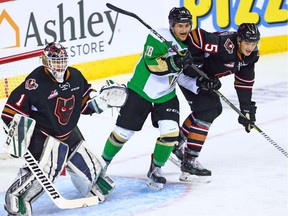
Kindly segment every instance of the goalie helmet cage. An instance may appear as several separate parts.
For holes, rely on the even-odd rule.
[[[7,99],[12,91],[20,84],[24,81],[25,77],[37,67],[41,65],[40,56],[44,49],[36,49],[31,51],[19,52],[19,49],[15,50],[11,49],[6,50],[1,50],[1,56],[5,57],[0,57],[0,109],[2,114],[3,107]],[[9,155],[4,154],[5,143],[6,135],[4,132],[2,125],[4,123],[0,120],[0,159],[1,161],[0,166],[6,166],[8,163],[4,163],[3,159],[10,159]],[[3,55],[3,53],[8,53],[10,50],[10,55]],[[15,53],[11,55],[11,50]]]

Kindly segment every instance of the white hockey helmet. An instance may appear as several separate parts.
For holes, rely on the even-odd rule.
[[[58,43],[53,42],[48,44],[47,45],[44,49],[43,53],[41,57],[43,66],[45,66],[57,81],[61,83],[65,80],[64,79],[65,72],[68,66],[68,56],[65,47]]]

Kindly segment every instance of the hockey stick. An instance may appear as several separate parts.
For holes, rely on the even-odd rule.
[[[149,25],[146,23],[138,16],[134,13],[124,10],[113,5],[107,2],[106,6],[111,9],[115,11],[134,18],[141,22],[141,23],[146,27],[161,40],[170,48],[174,51],[179,55],[184,55],[180,52],[170,43],[155,30]],[[288,158],[288,153],[280,146],[265,133],[256,125],[254,125],[254,129],[256,130],[267,140],[283,154]],[[246,118],[237,107],[228,100],[222,93],[217,90],[213,90],[222,100],[242,117]],[[202,76],[208,80],[210,80],[210,78],[201,70],[196,66],[192,64],[191,66],[198,74]]]
[[[179,55],[184,55],[180,52],[174,47],[162,36],[155,30],[149,25],[145,22],[138,16],[134,13],[124,10],[113,5],[109,3],[106,4],[106,5],[108,8],[113,10],[117,12],[125,15],[130,16],[138,20],[139,21],[146,27],[161,40],[174,51]]]
[[[69,200],[64,198],[55,187],[53,183],[51,181],[47,176],[39,165],[39,164],[30,152],[31,151],[27,150],[24,156],[25,161],[26,161],[28,166],[31,171],[43,188],[47,193],[56,206],[62,209],[69,209],[80,208],[97,205],[99,201],[97,196],[92,197],[84,198]]]
[[[169,158],[169,161],[176,165],[177,167],[181,168],[181,162],[178,158],[176,159],[174,158],[172,154],[173,154],[173,153],[169,156],[168,160]]]
[[[253,128],[258,132],[268,141],[277,149],[286,157],[288,158],[288,153],[280,146],[271,138],[265,133],[256,125],[254,125]],[[232,103],[220,92],[218,90],[214,90],[215,93],[230,107],[242,117],[246,119],[247,119],[247,117],[243,115],[241,111]],[[210,80],[210,79],[204,72],[194,65],[191,65],[196,72],[203,77],[208,80]]]
[[[277,149],[286,157],[288,158],[288,154],[287,151],[286,151],[271,138],[265,133],[255,124],[254,124],[253,128],[258,132],[269,142]],[[229,106],[235,111],[242,117],[246,119],[247,119],[247,117],[243,115],[239,109],[225,97],[222,93],[217,90],[214,90],[215,93]]]

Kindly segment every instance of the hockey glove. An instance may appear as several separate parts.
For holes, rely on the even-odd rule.
[[[106,80],[106,85],[101,88],[100,93],[93,97],[88,101],[87,102],[88,106],[95,112],[99,114],[106,110],[107,109],[113,107],[118,107],[118,108],[122,107],[125,103],[127,99],[128,95],[127,89],[125,85],[116,83],[114,81],[110,80]]]
[[[200,89],[201,90],[208,92],[214,92],[212,91],[217,90],[221,88],[221,83],[219,79],[215,77],[213,77],[208,80],[207,79],[203,77],[199,77],[196,82],[196,84]]]
[[[6,143],[8,147],[7,149],[8,153],[14,157],[23,157],[30,144],[30,141],[33,134],[36,123],[37,122],[33,119],[23,115],[17,114],[15,114],[10,124],[7,138]]]
[[[168,70],[172,72],[178,73],[179,72],[183,69],[185,69],[189,67],[189,65],[193,64],[193,59],[191,53],[187,50],[183,51],[180,56],[178,54],[170,56],[166,58],[166,62],[168,66]]]
[[[198,77],[199,75],[199,73],[195,70],[195,66],[196,67],[200,69],[202,68],[204,60],[204,57],[193,57],[193,65],[190,64],[188,67],[183,70],[183,73],[187,76],[194,78]]]
[[[257,110],[256,102],[252,101],[251,102],[250,106],[240,106],[241,112],[245,117],[245,118],[239,115],[238,122],[244,126],[247,133],[249,133],[254,126],[256,119],[256,108]]]
[[[106,80],[106,82],[107,84],[101,88],[100,93],[107,101],[108,108],[109,107],[116,107],[121,108],[126,102],[128,96],[128,92],[126,86],[123,84],[119,84],[115,82],[112,80]]]

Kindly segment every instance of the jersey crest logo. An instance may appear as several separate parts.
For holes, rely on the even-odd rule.
[[[28,90],[33,90],[37,89],[39,85],[37,83],[35,79],[29,78],[31,79],[26,80],[25,84],[25,88]]]
[[[66,125],[69,121],[75,105],[75,97],[73,94],[72,97],[67,99],[61,98],[57,98],[56,106],[54,112],[54,113],[57,117],[58,118],[58,122],[62,125]]]
[[[232,54],[235,47],[235,46],[232,41],[228,38],[225,42],[224,45],[225,48],[229,54]]]

